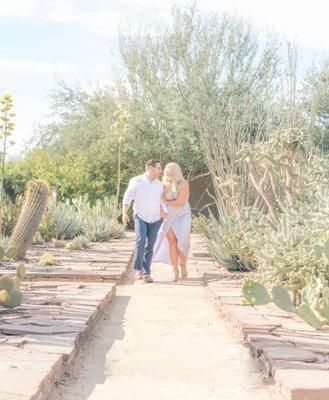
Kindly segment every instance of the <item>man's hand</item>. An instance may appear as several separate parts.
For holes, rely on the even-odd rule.
[[[122,216],[122,221],[124,225],[127,225],[130,221],[130,220],[127,213],[124,213]]]
[[[160,216],[162,220],[165,220],[166,216],[167,218],[167,213],[161,208],[160,212]]]
[[[126,225],[130,222],[129,216],[128,218],[128,213],[129,205],[127,204],[123,204],[122,213],[122,222],[125,226]]]

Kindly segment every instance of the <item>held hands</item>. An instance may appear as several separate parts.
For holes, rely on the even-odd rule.
[[[130,220],[127,213],[123,213],[122,218],[122,222],[125,226],[126,225],[130,222]]]
[[[165,211],[161,209],[160,212],[160,216],[162,220],[165,220],[167,216],[167,213]]]

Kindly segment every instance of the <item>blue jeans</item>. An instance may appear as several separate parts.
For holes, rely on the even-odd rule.
[[[141,219],[135,214],[134,218],[136,237],[136,242],[134,254],[134,270],[142,270],[143,274],[150,275],[150,268],[153,256],[153,250],[157,237],[158,232],[163,221],[161,219],[152,223],[148,223]]]

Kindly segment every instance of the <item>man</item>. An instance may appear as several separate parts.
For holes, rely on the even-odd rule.
[[[136,235],[136,240],[134,256],[134,268],[136,272],[135,279],[143,279],[145,283],[151,283],[153,280],[150,275],[150,270],[153,254],[153,250],[159,229],[165,216],[164,212],[161,205],[161,198],[163,191],[163,186],[159,179],[161,172],[161,165],[158,159],[152,159],[146,162],[146,173],[132,178],[124,195],[123,200],[123,215],[122,219],[124,224],[129,223],[128,210],[133,199],[134,201],[133,209],[134,213],[134,220]]]

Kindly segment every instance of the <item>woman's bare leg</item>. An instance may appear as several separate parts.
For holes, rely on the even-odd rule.
[[[167,233],[166,236],[169,243],[169,253],[172,266],[173,270],[173,281],[177,281],[179,276],[179,272],[178,267],[177,268],[179,254],[177,248],[177,240],[175,235],[172,229],[170,228]]]
[[[186,279],[188,275],[187,270],[187,265],[186,267],[187,260],[186,256],[181,252],[183,251],[179,251],[179,261],[181,268],[181,278]]]

